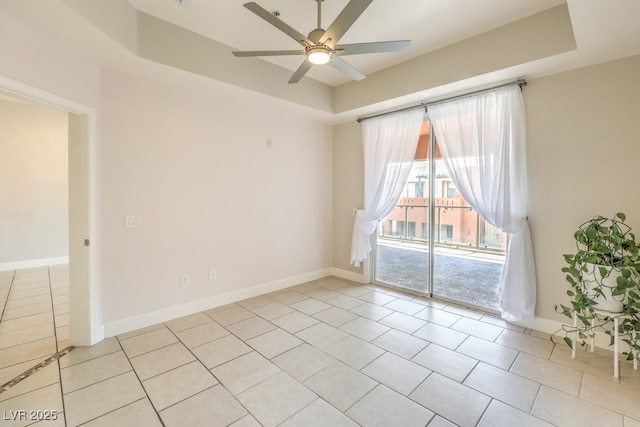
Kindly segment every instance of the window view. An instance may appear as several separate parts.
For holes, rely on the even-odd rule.
[[[488,223],[472,209],[456,188],[449,175],[437,143],[430,159],[429,134],[429,123],[425,121],[413,165],[402,196],[394,209],[379,225],[375,261],[375,281],[403,287],[472,305],[490,309],[498,309],[498,284],[504,261],[506,246],[506,234]],[[433,225],[429,217],[432,205]],[[430,246],[434,256],[429,256]],[[433,182],[429,181],[433,172]],[[429,240],[433,231],[433,241]],[[428,283],[432,274],[432,283]]]

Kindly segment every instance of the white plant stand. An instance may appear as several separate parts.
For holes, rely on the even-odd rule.
[[[628,318],[628,315],[597,310],[595,310],[596,318],[593,320],[592,327],[595,323],[597,317],[608,317],[613,320],[614,352],[613,362],[614,366],[614,378],[619,379],[619,342],[620,340],[618,332],[619,323],[620,319]],[[577,330],[573,335],[572,346],[572,358],[576,358],[576,343],[578,336]],[[633,366],[636,371],[638,368],[638,356],[635,351],[630,350],[634,356],[633,361]],[[592,336],[589,341],[590,352],[594,352],[595,342],[594,336]],[[573,325],[576,329],[578,320],[575,312],[573,318]],[[635,339],[636,336],[636,330],[632,334]]]

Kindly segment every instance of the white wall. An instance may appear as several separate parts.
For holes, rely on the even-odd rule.
[[[67,113],[40,105],[0,100],[0,212],[0,269],[4,265],[16,265],[46,259],[68,256],[68,210]]]
[[[331,187],[332,161],[331,127],[280,113],[276,105],[266,109],[244,101],[217,100],[215,94],[204,94],[113,71],[103,71],[102,89],[101,140],[99,152],[100,186],[100,274],[102,290],[103,319],[106,323],[331,267]],[[141,215],[142,228],[124,228],[124,217],[128,214]],[[190,287],[178,287],[182,273],[190,274]],[[217,268],[217,280],[208,282],[208,268]],[[267,139],[272,139],[272,149],[266,146]]]

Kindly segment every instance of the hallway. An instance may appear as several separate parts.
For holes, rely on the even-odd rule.
[[[69,346],[68,265],[64,265],[0,272],[0,385],[3,385],[28,371],[33,374],[36,369],[42,372],[5,389],[0,389],[0,402],[14,398],[11,409],[49,411],[63,412],[62,395],[58,363],[51,363],[38,369],[36,368],[46,359]],[[4,413],[4,404],[3,408],[3,421],[12,414]]]

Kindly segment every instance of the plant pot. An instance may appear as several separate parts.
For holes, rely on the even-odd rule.
[[[584,274],[585,284],[589,293],[597,303],[596,309],[614,313],[619,313],[624,311],[624,304],[626,299],[626,295],[618,296],[613,297],[612,292],[616,285],[617,278],[620,274],[619,270],[613,267],[595,264],[590,264],[594,268]],[[599,285],[605,297],[592,290]],[[605,268],[607,272],[606,276],[602,276],[600,271],[601,267]]]

